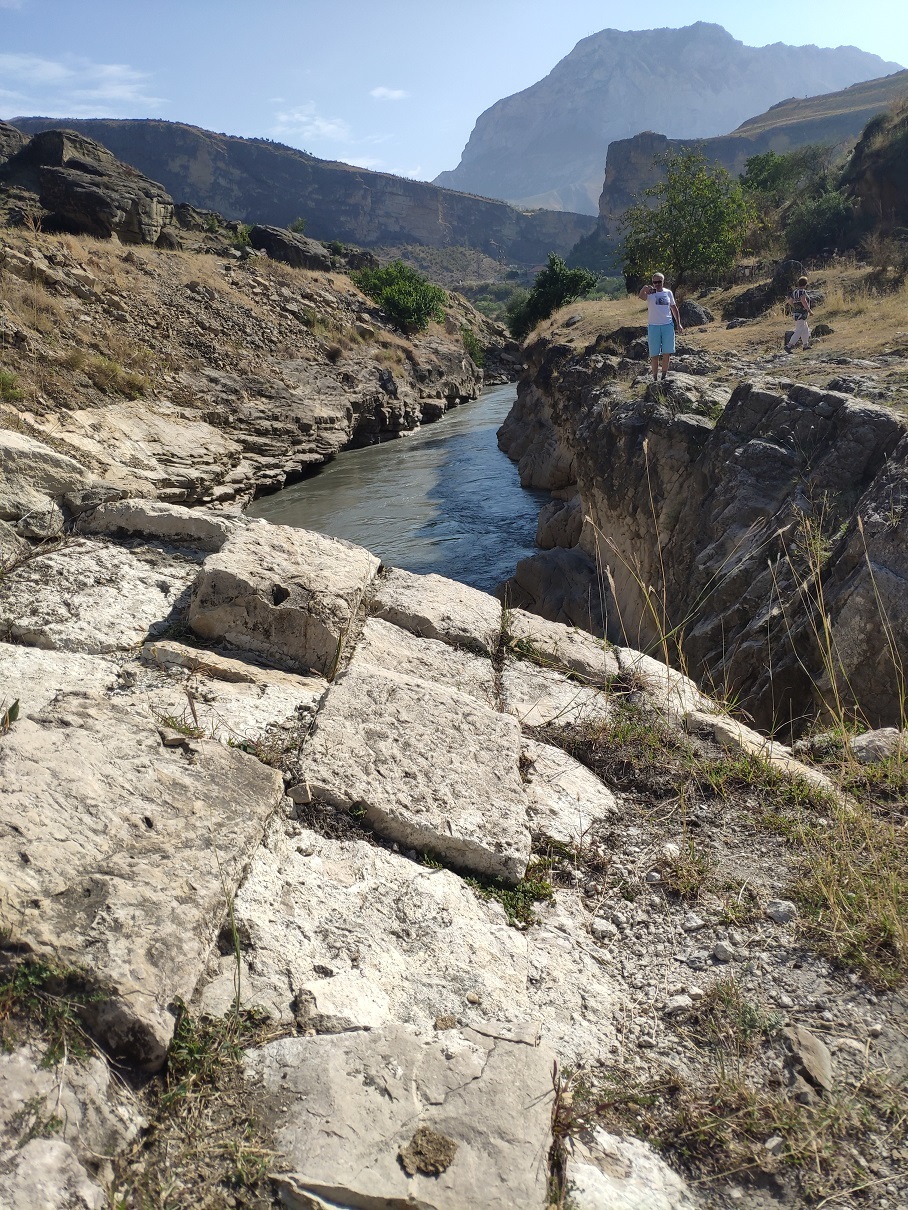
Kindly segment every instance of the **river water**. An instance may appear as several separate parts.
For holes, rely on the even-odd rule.
[[[489,389],[475,401],[457,407],[436,422],[398,440],[342,453],[308,478],[280,492],[254,501],[247,513],[280,524],[309,529],[350,540],[369,549],[388,564],[419,573],[436,573],[488,591],[513,573],[517,561],[535,551],[534,541],[539,508],[550,499],[547,492],[522,489],[515,465],[497,448],[496,433],[516,397],[516,386],[508,385]]]

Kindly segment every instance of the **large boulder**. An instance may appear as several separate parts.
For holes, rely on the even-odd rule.
[[[173,1000],[190,999],[233,893],[284,789],[279,774],[238,750],[207,740],[186,741],[182,747],[166,747],[148,708],[125,708],[92,694],[68,694],[43,711],[16,722],[0,744],[0,878],[5,888],[0,910],[0,925],[19,950],[36,954],[60,966],[81,968],[98,989],[99,999],[92,1009],[92,1028],[112,1052],[153,1070],[162,1064],[174,1029]]]
[[[335,673],[365,590],[379,568],[380,561],[364,549],[347,542],[308,531],[259,523],[236,530],[219,552],[206,558],[193,591],[189,614],[190,625],[199,636],[255,652],[279,666],[306,671],[311,668],[330,677]]]
[[[271,259],[282,261],[296,268],[314,270],[331,271],[331,258],[327,249],[322,243],[282,228],[265,225],[254,225],[249,233],[249,240],[252,247],[266,252]]]
[[[0,121],[0,166],[22,149],[27,142],[27,138],[15,127],[5,122]]]
[[[539,1043],[533,1031],[452,1029],[438,1035],[422,1035],[410,1025],[390,1025],[381,1030],[282,1039],[248,1055],[246,1072],[265,1091],[256,1095],[275,1134],[280,1160],[276,1180],[286,1204],[302,1206],[418,1206],[426,1210],[457,1210],[481,1206],[486,1210],[543,1210],[548,1204],[548,1154],[551,1142],[553,1053]]]
[[[174,208],[172,199],[163,187],[132,167],[117,160],[109,150],[99,143],[73,131],[56,129],[38,133],[0,169],[0,179],[38,191],[41,205],[53,213],[56,223],[64,228],[105,238],[115,235],[123,242],[153,244],[157,242],[163,230],[173,222]]]

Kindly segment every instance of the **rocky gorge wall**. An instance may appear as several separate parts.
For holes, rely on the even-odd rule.
[[[318,159],[286,146],[218,134],[179,123],[148,120],[73,119],[63,124],[107,146],[122,160],[163,184],[179,200],[232,218],[284,227],[302,215],[307,222],[307,232],[317,239],[349,241],[360,246],[418,244],[434,247],[465,246],[531,266],[544,262],[551,250],[563,254],[595,227],[595,220],[587,215],[550,210],[520,211],[502,202],[400,177]],[[61,125],[60,119],[18,118],[16,127],[31,134]]]
[[[903,672],[908,648],[908,420],[892,409],[836,392],[779,380],[745,380],[732,390],[715,385],[703,374],[678,374],[670,387],[627,388],[605,338],[582,352],[542,339],[526,350],[527,366],[513,411],[500,432],[499,443],[519,464],[523,484],[554,489],[557,499],[542,519],[555,548],[522,564],[506,588],[514,603],[653,651],[666,651],[697,679],[742,702],[761,725],[805,718],[836,697],[871,720],[899,723],[904,698]]]

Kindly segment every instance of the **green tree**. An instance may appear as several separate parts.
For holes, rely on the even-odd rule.
[[[396,325],[406,332],[415,332],[426,328],[432,319],[441,320],[444,316],[442,308],[448,299],[444,290],[430,282],[413,268],[399,259],[383,267],[362,269],[351,275],[353,281],[363,293],[374,299]]]
[[[540,322],[561,307],[590,293],[598,282],[597,274],[585,268],[568,268],[563,259],[554,253],[550,253],[546,267],[538,274],[525,301],[514,306],[508,305],[508,324],[511,335],[521,340]]]
[[[701,281],[721,275],[730,268],[741,251],[754,210],[750,199],[724,168],[710,164],[700,149],[683,149],[658,159],[665,169],[665,179],[643,192],[639,201],[626,211],[623,219],[624,235],[625,275],[629,277],[647,276],[658,267],[676,283]]]
[[[292,233],[303,235],[306,230],[307,220],[300,216],[293,220],[288,226],[288,230]]]
[[[807,196],[798,200],[788,213],[785,225],[784,235],[789,255],[800,258],[815,255],[829,248],[834,248],[842,243],[852,223],[854,214],[853,205],[845,195],[837,190],[828,189],[813,197]]]

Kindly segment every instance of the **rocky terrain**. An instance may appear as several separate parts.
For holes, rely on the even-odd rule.
[[[624,327],[589,342],[556,324],[528,350],[516,404],[499,435],[499,444],[518,464],[524,485],[553,489],[554,501],[541,515],[538,541],[548,550],[522,563],[504,591],[512,603],[675,658],[702,684],[743,705],[763,726],[802,724],[833,701],[877,724],[899,724],[905,704],[901,670],[908,655],[908,534],[904,504],[908,496],[908,425],[904,373],[906,332],[895,333],[886,350],[869,357],[844,356],[823,336],[797,366],[776,348],[753,356],[698,347],[698,332],[683,340],[668,383],[652,384],[646,371],[645,328]],[[768,283],[739,292],[726,308],[742,315],[778,308],[785,289]],[[691,299],[684,304],[688,324],[705,334],[713,315]],[[730,319],[733,331],[756,320]]]
[[[748,158],[771,150],[780,154],[813,144],[841,149],[855,144],[868,121],[908,95],[908,72],[899,72],[882,79],[856,84],[839,92],[816,97],[794,98],[772,106],[767,112],[747,120],[729,134],[707,139],[670,138],[650,130],[610,142],[605,163],[605,178],[599,200],[599,224],[596,238],[615,249],[622,235],[620,222],[624,212],[644,190],[657,183],[663,173],[655,159],[697,144],[710,162],[721,165],[736,177],[744,172]],[[854,167],[856,177],[864,175],[859,162]]]
[[[850,46],[824,50],[815,46],[792,47],[778,43],[758,48],[744,46],[718,25],[699,22],[685,28],[633,31],[603,30],[584,39],[542,80],[519,93],[503,99],[479,116],[457,167],[436,177],[437,184],[503,198],[515,204],[596,213],[608,144],[650,129],[673,139],[698,139],[721,135],[792,95],[795,80],[802,96],[833,92],[900,68]]]
[[[267,226],[249,231],[177,205],[158,186],[69,135],[6,145],[4,208],[16,222],[0,242],[0,1203],[15,1210],[177,1207],[567,1210],[764,1210],[816,1205],[898,1210],[906,1204],[908,867],[904,858],[907,746],[902,721],[858,735],[840,728],[786,745],[758,731],[634,640],[549,620],[543,593],[530,613],[455,582],[384,566],[367,549],[242,516],[241,504],[350,445],[394,437],[477,392],[484,378],[463,345],[468,326],[500,375],[516,364],[498,332],[456,297],[424,335],[405,337],[329,262],[322,246]],[[672,386],[641,398],[639,328],[595,342],[582,312],[557,315],[531,348],[509,445],[525,477],[564,483],[539,532],[563,561],[557,574],[590,602],[584,517],[613,498],[587,489],[587,466],[627,476],[608,533],[643,555],[651,543],[641,499],[654,501],[661,534],[682,523],[704,567],[712,566],[702,479],[724,473],[731,438],[700,471],[695,457],[724,426],[741,440],[740,500],[724,485],[727,527],[789,490],[796,455],[831,480],[868,487],[833,529],[834,575],[862,574],[851,517],[863,518],[880,595],[898,628],[904,523],[897,451],[905,384],[888,353],[836,365],[839,385],[826,381],[822,350],[798,364],[800,385],[768,382],[777,357],[690,348]],[[62,219],[104,223],[104,238],[42,231]],[[791,449],[759,428],[782,411]],[[589,464],[560,425],[562,413],[588,446]],[[740,550],[739,582],[760,581]]]
[[[0,743],[4,1054],[0,1058],[0,1197],[7,1206],[309,1206],[663,1207],[799,1205],[872,1173],[874,1207],[898,1207],[907,1195],[898,1122],[905,1006],[881,978],[846,972],[803,946],[809,922],[790,898],[800,857],[760,816],[756,803],[838,810],[831,778],[726,717],[688,681],[653,659],[515,609],[451,581],[384,568],[367,552],[344,542],[226,514],[132,498],[86,510],[63,538],[24,551],[0,581],[0,680],[7,703]],[[647,1119],[643,1134],[671,1151],[673,1098],[691,1114],[736,1053],[737,1093],[759,1099],[757,1135],[716,1144],[714,1183],[699,1192],[633,1136],[635,1116],[661,1085],[665,1122]],[[660,745],[659,772],[638,758],[627,775],[628,726]],[[802,1147],[833,1114],[814,1173],[796,1174]],[[695,793],[680,810],[665,779],[666,760]],[[711,1166],[687,1151],[693,1174]],[[719,793],[707,778],[732,777]]]
[[[317,239],[348,241],[363,247],[385,245],[462,246],[532,266],[544,261],[551,250],[564,254],[595,226],[588,215],[539,208],[527,214],[489,196],[477,197],[464,192],[318,158],[280,144],[223,135],[183,124],[156,120],[31,118],[15,118],[15,127],[30,135],[63,125],[107,146],[119,159],[138,168],[180,200],[204,210],[214,210],[233,220],[286,226],[303,216],[309,234]]]

